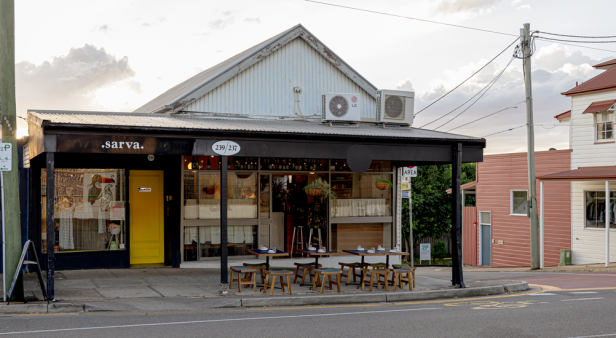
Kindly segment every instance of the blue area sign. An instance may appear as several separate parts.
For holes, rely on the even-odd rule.
[[[404,198],[410,198],[410,191],[406,190],[408,191],[401,191],[402,195],[401,197]]]

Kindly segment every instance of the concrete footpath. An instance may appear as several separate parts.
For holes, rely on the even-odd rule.
[[[393,290],[392,286],[388,291],[383,290],[363,291],[353,284],[346,285],[344,277],[341,293],[333,292],[326,288],[324,295],[311,290],[310,285],[291,284],[293,295],[283,294],[280,289],[275,289],[273,296],[263,294],[259,286],[256,293],[250,288],[239,293],[236,283],[226,296],[220,295],[220,278],[218,269],[177,269],[163,267],[159,268],[108,269],[92,270],[58,271],[55,276],[55,287],[56,301],[48,304],[43,299],[35,274],[29,274],[25,276],[26,304],[16,303],[0,305],[0,314],[15,314],[76,313],[106,311],[117,312],[201,311],[222,308],[348,304],[398,302],[485,296],[525,291],[529,289],[528,284],[524,282],[507,280],[480,281],[471,279],[463,290],[451,287],[449,269],[439,269],[424,267],[418,268],[416,276],[416,286],[413,291]],[[443,272],[436,275],[429,274],[434,270]]]

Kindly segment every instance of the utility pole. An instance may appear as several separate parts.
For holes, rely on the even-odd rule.
[[[540,267],[537,208],[536,187],[534,145],[534,132],[533,111],[532,92],[531,69],[531,51],[530,24],[526,23],[520,31],[520,37],[524,55],[523,62],[525,86],[526,109],[527,123],[527,143],[528,147],[527,154],[529,189],[529,203],[530,227],[531,261],[531,269],[540,269]]]
[[[5,172],[3,178],[5,197],[5,224],[6,238],[2,238],[6,247],[5,256],[6,283],[3,287],[6,294],[14,276],[21,253],[21,228],[20,223],[19,192],[16,134],[15,72],[15,53],[14,0],[0,0],[0,116],[2,124],[2,135],[4,143],[11,143],[12,151],[12,166],[10,171]],[[14,292],[14,300],[23,300],[23,282],[19,281]]]

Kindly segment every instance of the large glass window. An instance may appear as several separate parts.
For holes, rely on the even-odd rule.
[[[606,210],[605,199],[605,191],[585,191],[586,208],[585,212],[586,216],[585,227],[590,228],[605,228],[605,214]],[[610,216],[610,228],[616,228],[615,219],[614,221],[615,212],[616,192],[610,192],[610,202],[609,206]]]
[[[526,190],[522,191],[517,191],[513,190],[515,191],[511,191],[510,202],[511,207],[510,214],[513,215],[527,216],[528,212],[528,206],[527,202],[528,198],[528,193]]]
[[[331,185],[333,190],[337,196],[337,202],[332,204],[332,217],[366,217],[391,216],[391,203],[392,189],[391,184],[392,174],[332,174]]]
[[[192,227],[184,227],[184,261],[195,261],[200,258],[213,257],[220,257],[221,241],[221,230],[220,226],[208,226]],[[243,256],[250,255],[247,250],[252,249],[256,249],[257,239],[256,240],[257,230],[257,225],[229,225],[227,229],[228,251],[228,256]]]
[[[595,128],[596,136],[596,141],[602,141],[613,140],[613,113],[609,112],[601,112],[596,114]]]
[[[71,251],[114,250],[125,250],[125,218],[126,214],[125,203],[125,182],[124,169],[63,169],[59,168],[54,170],[54,206],[55,236],[54,251],[60,252]],[[42,215],[42,251],[46,254],[48,237],[46,225],[46,215],[47,207],[46,188],[41,189]],[[41,182],[46,182],[46,169],[42,169]]]

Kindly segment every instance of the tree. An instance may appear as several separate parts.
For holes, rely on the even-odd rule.
[[[451,188],[452,178],[451,165],[431,165],[429,166],[419,166],[417,177],[411,179],[411,186],[413,210],[413,248],[417,246],[422,239],[434,237],[438,238],[449,234],[451,226],[451,196],[446,193],[447,189]],[[404,201],[402,205],[402,235],[408,247],[408,242],[410,233],[409,226],[409,209],[407,201]],[[476,164],[463,164],[461,170],[462,174],[461,179],[462,184],[474,181],[476,177],[475,168]]]

